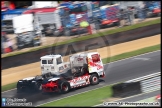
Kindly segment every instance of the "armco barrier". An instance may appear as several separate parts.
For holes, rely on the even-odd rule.
[[[112,45],[117,44],[134,40],[159,34],[161,33],[161,24],[153,24],[155,25],[151,25],[135,29],[127,31],[117,33],[109,35],[96,38],[86,40],[77,42],[73,42],[69,44],[61,45],[54,47],[47,48],[36,51],[26,53],[17,55],[16,56],[6,57],[1,59],[2,64],[1,65],[1,70],[9,68],[23,65],[31,63],[38,62],[40,59],[40,57],[49,54],[60,54],[63,56],[69,55],[71,51],[72,54],[78,52],[83,51],[90,50],[107,46],[111,46]]]
[[[158,73],[155,73],[141,77],[131,80],[125,82],[120,84],[115,85],[112,87],[113,93],[113,97],[126,97],[137,94],[141,93],[145,93],[156,90],[160,90],[161,88],[161,72],[156,72]]]

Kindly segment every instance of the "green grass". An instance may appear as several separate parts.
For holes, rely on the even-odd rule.
[[[1,57],[3,58],[7,57],[21,54],[29,52],[36,51],[42,49],[51,47],[61,45],[70,43],[74,42],[81,41],[89,39],[98,37],[107,35],[112,34],[118,33],[121,32],[130,30],[146,26],[156,24],[161,23],[161,18],[154,20],[140,23],[129,26],[124,27],[115,29],[109,30],[102,32],[97,33],[95,34],[83,36],[78,38],[74,38],[66,41],[60,42],[50,45],[42,46],[38,48],[34,48],[28,51],[20,52],[10,53],[3,56]]]
[[[112,93],[111,85],[109,86],[105,86],[105,87],[94,90],[87,92],[81,94],[75,95],[71,97],[66,98],[56,101],[42,105],[41,107],[52,106],[66,106],[64,107],[71,106],[91,106],[96,104],[97,102],[98,104],[104,102],[102,101],[110,97],[111,97]]]
[[[115,61],[130,57],[142,54],[154,51],[159,50],[161,49],[160,45],[161,44],[149,47],[144,48],[130,52],[125,53],[110,57],[102,59],[102,60],[104,64]],[[2,86],[2,92],[8,90],[12,89],[16,87],[16,83],[11,83],[13,84],[10,84]]]
[[[106,58],[102,59],[102,60],[104,64],[115,61],[130,57],[131,57],[142,54],[154,51],[159,50],[161,49],[161,45],[159,44],[157,45],[156,45],[144,48],[140,49],[130,52],[123,53],[118,55]]]
[[[5,91],[15,88],[16,88],[16,86],[17,82],[16,82],[2,86],[1,92],[2,90],[2,92]]]

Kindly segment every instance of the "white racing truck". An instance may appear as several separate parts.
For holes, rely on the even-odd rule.
[[[31,77],[23,79],[18,81],[17,86],[17,90],[20,91],[21,91],[27,88],[27,89],[35,88],[32,90],[38,90],[44,92],[42,93],[56,92],[61,93],[65,93],[69,92],[70,89],[76,88],[88,85],[94,85],[99,84],[99,78],[103,78],[105,76],[104,67],[100,57],[100,54],[96,52],[92,52],[90,53],[81,53],[75,54],[69,57],[70,62],[63,62],[61,55],[48,55],[41,57],[41,69],[42,75],[39,75],[35,77]]]
[[[37,45],[41,45],[41,32],[38,28],[37,30],[38,26],[36,29],[36,26],[34,22],[34,18],[33,14],[22,14],[22,15],[14,17],[13,20],[14,33],[16,34],[17,46],[18,49],[22,49],[24,47],[28,45],[37,46]]]

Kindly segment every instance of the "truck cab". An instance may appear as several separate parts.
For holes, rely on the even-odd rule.
[[[58,73],[65,72],[63,71],[69,68],[69,63],[67,62],[63,62],[63,59],[61,55],[45,55],[47,56],[43,56],[39,59],[41,59],[41,70],[42,74],[45,74],[51,72],[53,74],[57,73],[60,72]]]
[[[83,68],[88,72],[83,72],[86,73],[90,74],[88,75],[96,74],[99,79],[99,77],[103,77],[105,76],[104,67],[102,61],[100,57],[100,54],[97,52],[92,52],[88,53],[81,53],[75,54],[71,56],[70,55],[70,59],[71,69],[75,68],[73,69],[78,68],[83,69]]]

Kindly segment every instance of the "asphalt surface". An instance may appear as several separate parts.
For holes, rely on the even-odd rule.
[[[101,87],[106,85],[115,83],[129,80],[146,75],[161,71],[160,66],[161,58],[160,60],[161,51],[157,51],[157,52],[150,53],[143,55],[138,56],[131,58],[107,64],[105,66],[106,78],[105,76],[104,81],[100,82],[100,84],[93,86],[86,87],[75,90],[72,91],[66,94],[52,94],[44,95],[40,93],[24,93],[18,94],[16,93],[16,89],[2,93],[2,97],[15,98],[26,98],[27,100],[27,102],[32,102],[33,106],[35,106],[51,101],[57,100],[63,98],[86,91]]]
[[[113,101],[116,102],[136,102],[147,98],[154,97],[160,94],[161,94],[161,90],[157,90],[152,92],[141,94],[137,94],[139,95],[132,96],[128,98],[122,99],[123,100]],[[101,106],[96,106],[99,107],[108,107],[110,106],[99,105]]]

